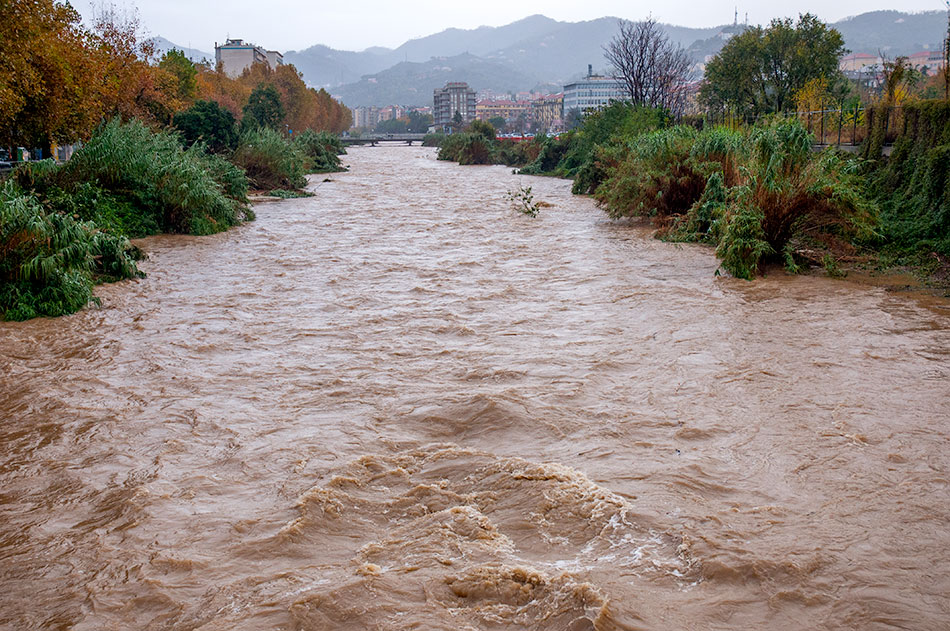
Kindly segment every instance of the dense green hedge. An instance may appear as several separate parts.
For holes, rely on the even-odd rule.
[[[903,105],[902,120],[890,157],[882,157],[884,107],[873,108],[876,113],[869,116],[869,137],[863,152],[864,156],[874,159],[867,170],[870,189],[881,206],[881,225],[879,245],[898,252],[917,253],[937,252],[950,257],[950,103],[943,101],[925,101]]]

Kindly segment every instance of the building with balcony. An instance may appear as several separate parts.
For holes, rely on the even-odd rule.
[[[557,94],[555,95],[547,95],[533,100],[531,104],[531,122],[540,130],[550,131],[560,127],[563,114],[563,94]]]
[[[240,76],[245,69],[256,63],[268,64],[273,70],[283,64],[283,58],[281,53],[277,51],[268,51],[259,46],[250,43],[246,43],[241,39],[227,39],[225,43],[220,45],[215,44],[215,53],[216,65],[221,64],[226,75],[232,78]]]
[[[564,86],[562,116],[573,109],[579,110],[584,116],[588,112],[601,110],[607,107],[610,102],[626,100],[628,96],[625,86],[621,80],[613,77],[607,77],[593,74],[590,66],[588,66],[588,74],[584,79]]]
[[[476,103],[476,117],[480,120],[487,121],[492,118],[500,117],[505,119],[506,123],[514,123],[522,116],[526,122],[528,120],[531,102],[526,100],[517,101],[507,100],[483,100]]]
[[[476,92],[469,87],[466,82],[448,82],[443,89],[434,89],[433,102],[433,109],[434,125],[438,128],[445,130],[450,129],[454,122],[456,113],[460,116],[462,125],[469,123],[476,118]]]

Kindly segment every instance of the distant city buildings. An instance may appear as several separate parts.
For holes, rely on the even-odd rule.
[[[625,86],[621,80],[616,78],[594,75],[590,66],[588,66],[588,74],[584,79],[564,86],[563,93],[563,112],[565,116],[570,110],[577,109],[583,116],[588,112],[604,109],[613,101],[620,101],[628,98]]]
[[[283,64],[283,57],[281,53],[273,50],[269,51],[250,43],[246,43],[241,39],[227,39],[225,43],[220,45],[215,44],[215,53],[216,65],[221,64],[226,75],[233,78],[241,75],[244,70],[255,63],[266,63],[273,69]]]
[[[531,106],[531,114],[533,123],[541,130],[551,131],[561,128],[563,119],[563,94],[556,94],[554,95],[547,95],[534,99]]]
[[[559,129],[561,125],[563,96],[561,94],[549,95],[530,93],[517,93],[515,100],[505,98],[487,99],[478,101],[476,105],[476,116],[479,120],[488,121],[494,118],[503,118],[511,131],[547,131]]]
[[[401,119],[407,117],[411,111],[424,115],[432,113],[432,108],[428,107],[407,107],[396,105],[384,106],[386,107],[364,106],[359,106],[351,109],[353,120],[350,129],[355,130],[369,131],[375,129],[378,124],[383,121]]]
[[[476,118],[480,120],[487,121],[493,118],[504,118],[507,123],[515,123],[520,118],[527,123],[531,105],[530,101],[524,100],[519,101],[504,99],[497,99],[495,100],[482,100],[477,102],[476,107]]]
[[[841,58],[838,69],[851,79],[862,75],[867,76],[879,73],[883,70],[883,60],[880,56],[863,53],[854,53]],[[912,68],[919,71],[925,75],[933,75],[940,71],[946,64],[942,50],[933,50],[931,51],[923,51],[906,56],[908,65]]]
[[[433,110],[434,124],[437,128],[446,129],[451,127],[455,122],[457,113],[461,119],[461,124],[468,124],[476,118],[476,93],[464,82],[448,82],[443,89],[434,89],[433,100]]]

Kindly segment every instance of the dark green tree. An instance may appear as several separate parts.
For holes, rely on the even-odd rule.
[[[178,81],[178,91],[177,95],[180,99],[189,100],[195,97],[197,90],[197,70],[192,62],[187,58],[183,52],[176,49],[171,49],[164,54],[158,65],[162,69],[168,71],[176,77]]]
[[[219,152],[234,149],[237,143],[238,137],[235,118],[232,113],[213,101],[198,101],[190,108],[175,115],[173,124],[179,131],[186,147],[200,141],[204,142],[212,152]]]
[[[803,14],[795,24],[790,18],[773,20],[767,28],[753,27],[733,37],[706,67],[705,81],[700,94],[700,100],[708,106],[729,108],[744,116],[751,118],[763,113],[783,112],[793,107],[795,94],[811,79],[827,78],[832,84],[837,76],[840,57],[846,52],[841,34],[810,14]]]
[[[496,130],[501,131],[506,127],[507,122],[505,118],[500,116],[489,118],[488,121]]]
[[[496,131],[494,127],[486,121],[478,120],[476,119],[471,122],[466,131],[475,134],[481,135],[486,141],[490,143],[494,141],[496,137]]]
[[[279,130],[285,115],[284,110],[279,93],[273,85],[260,84],[251,92],[248,103],[244,106],[241,127],[244,130],[264,127]]]
[[[408,131],[412,133],[426,133],[431,125],[433,124],[434,120],[431,114],[425,114],[415,111],[410,111],[408,115],[409,122],[408,125]]]

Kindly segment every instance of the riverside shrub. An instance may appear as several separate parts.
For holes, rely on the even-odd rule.
[[[10,320],[23,320],[40,316],[56,316],[76,312],[92,300],[97,302],[92,293],[94,282],[140,276],[134,260],[134,250],[124,238],[100,231],[93,222],[77,221],[70,215],[47,211],[35,194],[24,191],[11,180],[0,185],[0,317]]]
[[[445,138],[438,152],[438,160],[456,161],[461,165],[494,164],[494,152],[493,141],[489,140],[481,133],[463,132],[449,135]]]
[[[297,145],[275,130],[265,127],[249,129],[243,133],[238,147],[233,156],[232,161],[244,169],[253,186],[262,190],[285,189],[299,189],[306,185],[305,175],[307,158]]]
[[[123,123],[116,119],[106,124],[56,174],[55,180],[67,193],[71,193],[84,183],[93,182],[119,205],[128,204],[135,210],[129,212],[127,205],[121,215],[137,211],[143,215],[141,226],[162,231],[195,234],[208,234],[220,231],[253,217],[247,206],[242,172],[222,158],[208,155],[201,144],[183,150],[177,136],[169,132],[154,132],[137,120]]]
[[[675,127],[641,135],[629,141],[629,151],[611,154],[602,149],[597,155],[605,174],[594,195],[611,217],[652,216],[664,235],[679,240],[705,240],[715,243],[724,268],[737,277],[750,279],[759,271],[761,260],[782,254],[795,267],[791,252],[794,240],[854,242],[871,236],[877,208],[864,191],[858,172],[859,162],[829,151],[819,154],[811,153],[812,137],[797,120],[764,124],[745,134],[723,129],[710,129],[699,132],[687,127]]]
[[[306,170],[310,173],[324,173],[342,171],[339,155],[346,153],[341,141],[338,137],[327,132],[315,132],[309,129],[293,137],[293,143],[307,159]]]

